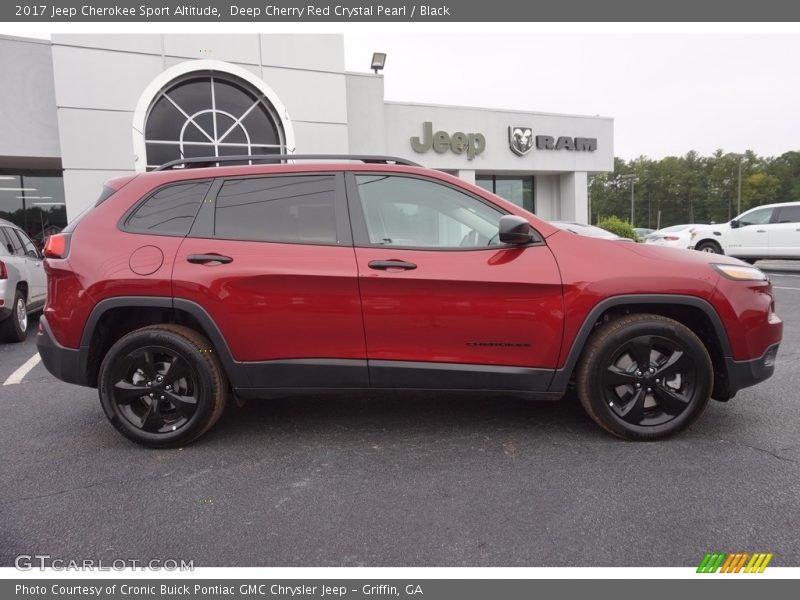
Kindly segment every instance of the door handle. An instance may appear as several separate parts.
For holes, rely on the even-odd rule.
[[[207,254],[195,254],[187,256],[187,262],[195,264],[205,264],[215,262],[226,264],[232,262],[234,258],[214,253],[209,253]]]
[[[377,270],[397,269],[410,270],[416,269],[417,265],[413,263],[400,260],[375,260],[368,263],[369,268]]]
[[[766,230],[764,230],[758,229],[760,230],[755,230],[760,233],[766,232]]]

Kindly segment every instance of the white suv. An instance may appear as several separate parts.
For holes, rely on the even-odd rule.
[[[744,212],[729,223],[698,227],[692,233],[689,247],[701,251],[723,254],[739,258],[751,263],[756,260],[769,258],[778,259],[800,259],[800,202],[790,202],[756,207]]]
[[[22,229],[8,221],[0,219],[0,342],[20,342],[26,338],[28,327],[28,315],[43,308],[46,300],[46,276],[43,269],[42,255]]]

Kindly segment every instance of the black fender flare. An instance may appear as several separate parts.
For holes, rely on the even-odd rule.
[[[721,346],[724,358],[732,356],[729,339],[721,319],[712,305],[707,301],[699,297],[684,295],[662,294],[632,294],[609,297],[603,300],[594,306],[586,316],[572,344],[564,366],[556,370],[548,390],[552,392],[565,392],[571,376],[589,337],[596,323],[602,314],[612,308],[634,305],[661,304],[687,306],[700,309],[709,319]]]

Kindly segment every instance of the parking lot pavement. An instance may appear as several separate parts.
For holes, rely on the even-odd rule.
[[[39,364],[17,385],[0,386],[0,454],[0,565],[11,565],[18,554],[46,553],[63,559],[191,559],[198,565],[331,566],[696,566],[706,551],[774,552],[773,565],[800,566],[800,535],[797,520],[800,497],[800,413],[798,407],[800,336],[800,278],[774,274],[778,309],[787,326],[774,377],[725,404],[714,402],[693,429],[674,439],[655,443],[626,443],[607,436],[585,417],[576,402],[534,403],[489,396],[366,394],[255,402],[227,412],[216,428],[198,443],[180,450],[154,451],[133,446],[107,424],[94,391],[57,382]],[[2,379],[34,354],[33,338],[23,344],[0,347]]]

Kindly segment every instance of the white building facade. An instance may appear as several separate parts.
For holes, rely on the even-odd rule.
[[[608,118],[521,112],[500,109],[385,102],[382,74],[345,72],[343,35],[228,35],[138,34],[134,35],[53,35],[51,42],[0,36],[0,70],[6,74],[0,97],[0,109],[6,117],[0,129],[0,217],[20,219],[19,210],[33,236],[50,219],[71,218],[95,200],[105,179],[148,169],[178,157],[276,153],[393,155],[443,170],[493,191],[545,218],[588,222],[587,176],[613,169],[613,120]],[[54,182],[63,177],[63,192]]]

